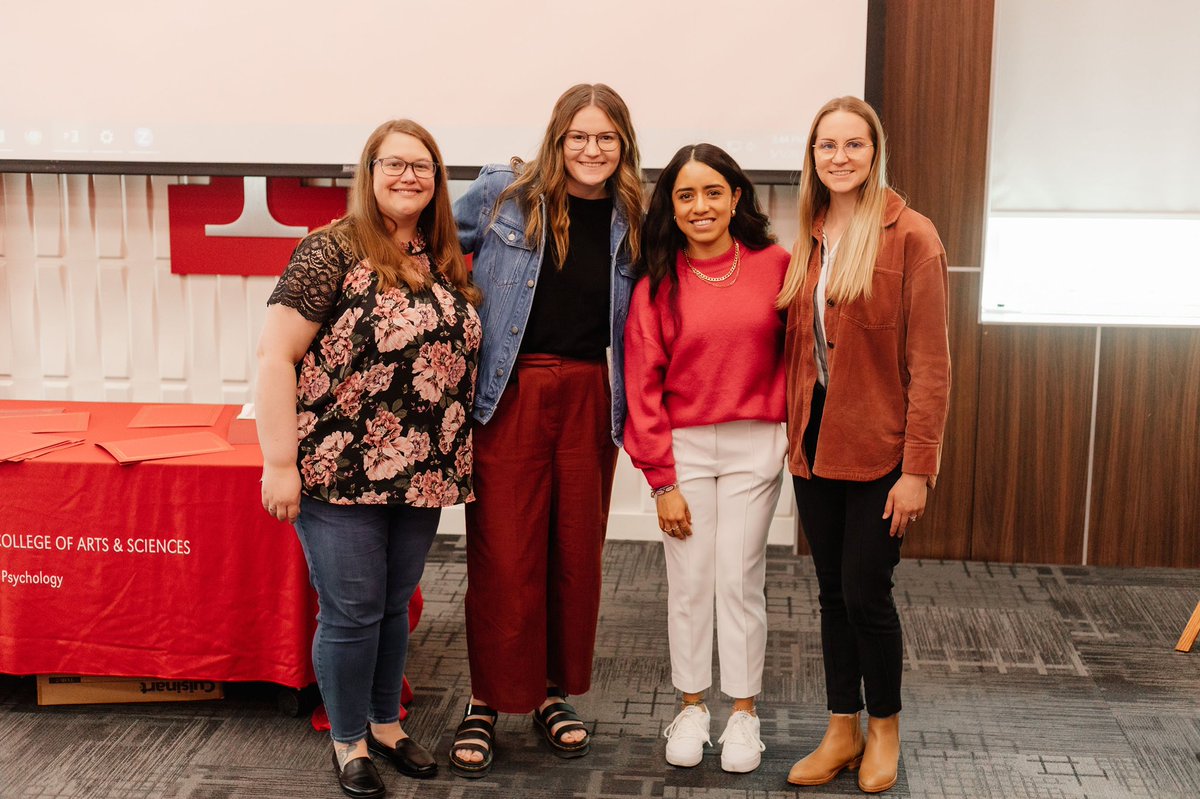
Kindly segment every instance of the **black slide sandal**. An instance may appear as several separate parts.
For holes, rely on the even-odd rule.
[[[532,713],[535,723],[556,756],[563,758],[576,758],[586,755],[590,750],[591,738],[573,706],[560,700]],[[585,731],[585,737],[580,741],[573,743],[566,743],[561,739],[565,733],[580,730]],[[547,696],[565,700],[568,696],[562,689],[555,687],[547,689]]]
[[[485,705],[476,705],[469,702],[464,713],[464,718],[457,728],[449,756],[449,762],[452,770],[460,776],[470,779],[482,778],[488,773],[492,765],[495,735],[495,723],[498,717],[497,711]],[[468,750],[482,754],[484,759],[479,762],[471,762],[460,759],[456,754],[457,750]]]

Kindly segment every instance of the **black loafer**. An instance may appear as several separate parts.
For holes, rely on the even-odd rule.
[[[367,736],[367,743],[370,751],[387,758],[402,775],[422,779],[434,777],[437,773],[437,763],[429,751],[410,737],[398,740],[395,747],[388,746],[377,740],[369,730]]]
[[[386,792],[386,788],[379,773],[370,757],[357,758],[347,761],[345,768],[340,768],[336,753],[334,753],[332,761],[334,770],[339,786],[346,795],[358,799],[377,799],[384,796]]]

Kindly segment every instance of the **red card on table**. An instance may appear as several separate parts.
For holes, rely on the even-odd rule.
[[[103,448],[121,463],[126,463],[226,451],[230,451],[234,448],[223,439],[210,432],[195,432],[182,434],[96,443]]]
[[[75,439],[69,436],[50,436],[22,431],[11,432],[5,431],[0,431],[0,460],[19,460],[25,456]]]
[[[27,416],[11,416],[0,418],[0,432],[28,432],[33,433],[46,432],[82,432],[87,430],[90,416],[89,412],[76,412],[74,413],[47,414]]]
[[[222,406],[176,404],[174,405],[152,405],[142,406],[129,423],[127,427],[134,428],[157,427],[207,427],[215,424],[222,410]]]
[[[236,418],[231,421],[229,430],[226,437],[230,444],[258,444],[258,440],[255,420],[249,419]]]
[[[84,443],[86,439],[80,438],[73,439],[62,439],[36,450],[31,451],[9,458],[8,461],[17,462],[31,460],[56,451],[80,445]]]
[[[0,418],[19,416],[35,416],[55,414],[60,414],[66,409],[62,407],[45,408],[37,407],[39,408],[15,409],[0,409]]]

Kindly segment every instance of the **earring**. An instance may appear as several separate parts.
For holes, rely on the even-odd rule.
[[[736,214],[736,207],[732,207],[734,208],[731,208],[731,217],[735,216]]]

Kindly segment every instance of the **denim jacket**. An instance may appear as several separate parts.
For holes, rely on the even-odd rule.
[[[484,328],[473,416],[480,423],[489,422],[511,375],[531,309],[545,247],[545,202],[538,203],[543,219],[543,239],[532,246],[525,242],[526,218],[515,199],[507,199],[493,223],[492,214],[497,197],[516,177],[508,165],[486,165],[467,191],[453,206],[463,252],[473,255],[473,280],[483,292],[483,302],[478,310]],[[612,268],[610,296],[611,343],[608,366],[611,395],[611,434],[615,444],[621,444],[626,411],[623,356],[624,329],[634,282],[627,238],[629,223],[619,205],[615,202],[610,230],[610,253]]]

